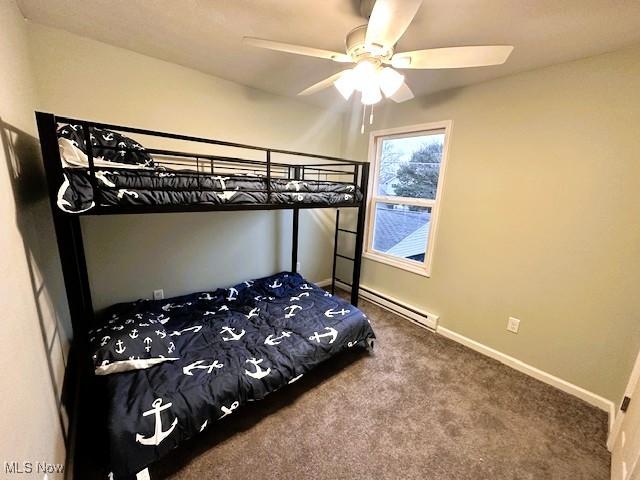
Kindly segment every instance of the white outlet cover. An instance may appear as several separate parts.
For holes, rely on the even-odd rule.
[[[153,290],[153,299],[156,300],[160,300],[164,299],[164,293],[163,289]]]
[[[513,333],[518,333],[520,322],[520,320],[514,317],[509,317],[507,326],[507,330]]]

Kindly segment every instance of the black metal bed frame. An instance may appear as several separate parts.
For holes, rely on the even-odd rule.
[[[67,474],[72,476],[78,416],[74,414],[79,402],[81,379],[86,375],[85,362],[87,358],[87,333],[90,325],[95,321],[80,220],[81,215],[108,215],[185,212],[264,210],[292,210],[293,216],[291,263],[291,272],[297,272],[299,233],[299,210],[323,208],[358,208],[356,231],[348,231],[356,236],[353,258],[337,255],[353,261],[353,274],[351,284],[351,303],[357,307],[363,244],[369,165],[365,162],[358,162],[331,156],[268,148],[179,134],[169,133],[58,116],[50,113],[36,112],[36,117],[50,202],[73,331],[72,351],[65,379],[65,391],[74,384],[68,409],[69,423]],[[101,192],[96,175],[92,142],[86,141],[89,178],[94,194],[95,207],[78,215],[64,212],[57,207],[57,191],[64,181],[63,168],[58,143],[57,129],[60,124],[74,124],[82,127],[85,139],[90,139],[90,127],[144,136],[209,145],[264,154],[263,160],[224,155],[204,154],[163,149],[145,148],[146,152],[154,156],[154,160],[164,168],[187,167],[208,175],[252,173],[266,179],[266,203],[251,204],[143,205],[105,205],[101,203]],[[333,204],[315,203],[276,203],[272,201],[272,180],[321,181],[335,176],[348,179],[362,194],[362,199],[356,203]],[[337,215],[332,276],[332,292],[335,287],[335,263],[339,225],[339,209]],[[274,155],[295,158],[296,162],[277,162],[272,159]]]

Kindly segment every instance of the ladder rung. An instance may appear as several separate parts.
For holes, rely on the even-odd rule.
[[[337,253],[336,252],[336,256],[347,260],[354,261],[355,261],[355,258],[350,257]]]
[[[346,285],[350,287],[352,286],[352,284],[340,279],[340,278],[335,277],[337,278],[335,278],[336,281]]]
[[[355,231],[350,230],[346,229],[338,228],[338,231],[344,232],[352,234],[357,235],[357,232]]]

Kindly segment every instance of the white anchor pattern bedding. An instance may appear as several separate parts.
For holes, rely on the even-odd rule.
[[[262,177],[238,176],[219,176],[189,171],[166,171],[159,169],[124,169],[102,168],[96,171],[96,177],[101,196],[101,205],[106,206],[126,205],[151,206],[171,205],[226,204],[267,204],[267,180]],[[352,206],[358,204],[362,198],[361,193],[353,183],[322,181],[300,181],[284,179],[271,179],[270,203],[281,204],[314,204],[344,206]],[[69,213],[81,213],[93,208],[95,198],[88,171],[84,168],[65,168],[64,173],[64,181],[58,192],[58,207]]]
[[[122,317],[115,314],[103,325],[89,331],[89,341],[96,375],[103,375],[138,369],[148,368],[159,363],[176,360],[175,352],[176,348],[172,338],[178,333],[166,331],[163,325],[170,319],[164,313],[152,314],[148,312],[141,312],[132,316]]]
[[[109,415],[111,466],[116,478],[140,471],[169,452],[182,442],[207,428],[215,428],[215,422],[233,413],[246,402],[263,398],[268,394],[299,379],[312,368],[342,350],[372,344],[375,335],[365,315],[347,302],[308,282],[298,274],[282,273],[270,277],[241,283],[231,288],[193,294],[160,301],[141,301],[113,306],[107,314],[129,319],[138,314],[151,316],[164,315],[170,318],[164,325],[166,331],[172,333],[178,359],[143,370],[135,370],[105,377],[110,398]]]

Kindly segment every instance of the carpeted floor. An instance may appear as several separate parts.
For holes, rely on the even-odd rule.
[[[296,479],[572,479],[609,479],[610,457],[606,447],[607,414],[572,397],[453,342],[416,326],[366,301],[361,307],[370,317],[378,338],[374,353],[349,352],[329,362],[294,384],[229,416],[151,469],[151,479]]]

